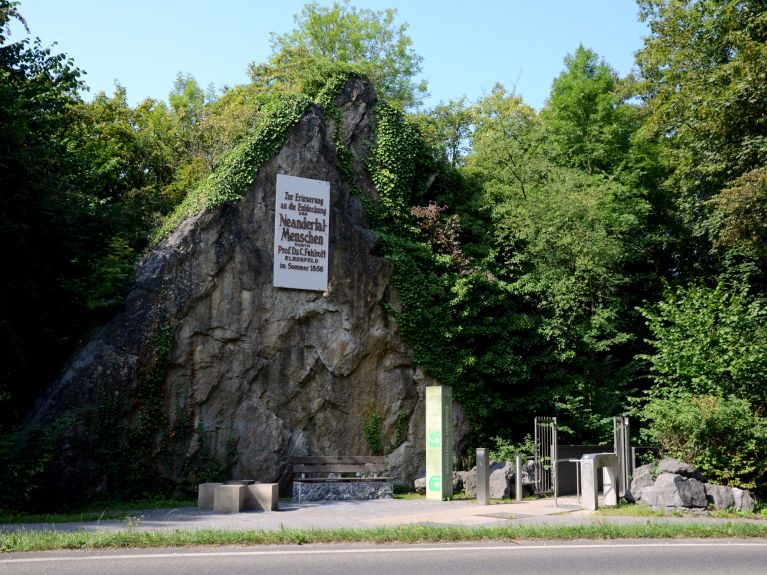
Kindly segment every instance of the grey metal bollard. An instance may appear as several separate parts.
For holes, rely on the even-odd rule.
[[[489,505],[489,473],[488,448],[477,448],[476,453],[477,485],[477,500],[480,505]]]
[[[584,454],[580,462],[581,467],[582,505],[587,510],[598,510],[598,499],[597,470],[602,467],[605,506],[614,506],[618,504],[616,486],[617,469],[619,464],[617,456],[613,453]]]
[[[515,459],[515,493],[517,502],[523,502],[523,491],[522,468],[522,455],[517,455]]]

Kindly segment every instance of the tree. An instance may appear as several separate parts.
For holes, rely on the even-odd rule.
[[[18,11],[18,3],[0,0],[0,174],[0,245],[3,251],[0,291],[0,422],[7,425],[17,422],[41,387],[55,371],[71,348],[82,324],[75,311],[71,296],[63,289],[62,278],[69,277],[78,269],[77,256],[81,254],[78,237],[67,233],[70,220],[76,213],[71,204],[71,184],[77,179],[65,137],[69,120],[68,109],[79,101],[80,72],[67,57],[43,47],[39,39],[11,42],[8,29],[12,19],[23,21]]]
[[[496,84],[489,95],[479,101],[475,107],[474,115],[475,129],[472,142],[472,152],[467,159],[467,172],[483,180],[483,185],[492,200],[497,191],[501,202],[511,192],[519,195],[524,198],[529,187],[541,179],[543,172],[541,168],[541,149],[542,143],[540,121],[534,110],[523,102],[521,97],[508,93],[502,85]]]
[[[452,168],[456,168],[464,164],[473,128],[473,111],[466,103],[466,96],[456,100],[450,100],[446,103],[441,103],[422,114],[414,115],[412,119],[421,127],[424,138],[432,144],[441,153],[445,160]]]
[[[616,73],[591,50],[580,45],[574,54],[565,57],[565,69],[553,82],[551,93],[541,114],[547,133],[553,144],[558,163],[582,169],[591,174],[597,172],[610,173],[624,160],[630,146],[630,138],[638,125],[636,112],[634,108],[622,102],[617,90],[618,78]]]
[[[674,170],[666,184],[674,193],[684,222],[690,231],[685,257],[698,263],[698,275],[718,273],[728,266],[728,253],[712,258],[709,232],[711,212],[718,203],[707,202],[726,189],[735,189],[735,179],[767,165],[767,116],[762,112],[767,106],[767,83],[764,79],[764,71],[767,66],[767,13],[763,0],[639,0],[640,16],[649,26],[651,32],[637,58],[641,73],[642,90],[647,116],[645,130],[655,135]],[[739,264],[743,259],[736,257],[731,260]]]
[[[417,105],[426,89],[425,82],[416,83],[415,78],[420,72],[422,59],[412,48],[412,41],[406,33],[407,24],[395,25],[396,10],[388,9],[381,11],[365,9],[359,10],[345,0],[341,3],[335,2],[331,7],[321,6],[315,2],[305,5],[300,14],[293,17],[297,27],[291,32],[281,35],[271,34],[272,55],[266,64],[250,63],[249,70],[250,79],[262,86],[273,86],[311,93],[320,89],[331,72],[340,69],[354,70],[369,77],[381,94],[406,108]]]

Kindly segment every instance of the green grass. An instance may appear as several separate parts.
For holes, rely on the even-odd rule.
[[[197,500],[159,499],[148,499],[129,502],[107,501],[95,503],[80,511],[69,513],[43,513],[37,514],[18,512],[6,512],[0,513],[0,525],[12,523],[60,523],[130,518],[140,511],[156,509],[166,509],[182,507],[193,507],[197,505]]]
[[[654,511],[648,507],[636,504],[622,503],[615,507],[600,507],[596,514],[604,516],[662,517],[668,515],[662,511]],[[767,519],[767,515],[759,513],[749,513],[732,510],[711,510],[705,512],[705,516],[709,517],[729,519]],[[676,516],[689,516],[692,514],[681,511],[675,511],[669,515]]]
[[[664,516],[664,512],[660,511],[653,511],[650,507],[642,506],[637,504],[621,503],[615,507],[600,507],[596,513],[597,515],[606,516],[621,516],[644,517],[655,517]]]
[[[682,538],[767,538],[767,525],[739,522],[716,524],[695,524],[675,525],[649,522],[639,525],[595,524],[575,526],[442,527],[428,526],[405,526],[368,529],[341,529],[319,530],[286,529],[275,531],[186,530],[164,531],[126,529],[119,532],[92,532],[30,531],[0,532],[0,552],[22,552],[61,549],[145,548],[213,545],[315,544],[330,543],[426,543],[491,540],[540,540]]]

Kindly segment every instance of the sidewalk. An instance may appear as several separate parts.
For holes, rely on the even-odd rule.
[[[598,523],[644,523],[649,522],[690,523],[710,523],[727,522],[733,520],[704,517],[650,517],[604,516],[582,509],[575,497],[559,497],[557,507],[551,498],[513,503],[482,506],[473,501],[438,501],[386,499],[367,501],[329,501],[310,503],[296,503],[280,500],[280,510],[272,512],[253,511],[231,514],[221,514],[189,508],[141,511],[129,514],[134,519],[63,523],[12,524],[0,526],[0,530],[36,530],[95,531],[201,529],[249,530],[367,528],[402,525],[469,526],[543,525],[578,525]],[[752,521],[767,524],[761,520],[740,519],[736,521]]]

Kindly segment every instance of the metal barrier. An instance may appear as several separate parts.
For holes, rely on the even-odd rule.
[[[632,449],[630,445],[630,438],[629,417],[618,416],[613,418],[614,428],[614,452],[618,458],[617,479],[616,487],[619,497],[624,495],[629,488],[629,478],[633,470],[632,459]]]
[[[557,459],[557,417],[535,417],[534,430],[536,481],[536,494],[542,494],[555,492],[556,478],[556,467],[554,463]]]
[[[593,510],[598,509],[598,487],[597,470],[602,467],[603,473],[603,491],[606,506],[615,506],[618,502],[618,498],[616,481],[619,464],[618,458],[615,453],[585,454],[580,461],[583,490],[582,504],[586,509]]]
[[[478,503],[482,505],[489,505],[489,463],[488,448],[477,448],[476,453],[476,459],[477,481],[476,490]]]
[[[580,464],[581,460],[576,458],[563,458],[554,460],[554,464],[556,471],[554,475],[557,480],[554,485],[554,506],[557,507],[558,503],[559,488],[558,477],[559,479],[558,467],[560,463],[574,463],[576,470],[576,494],[578,503],[582,502],[581,501],[580,479],[581,471]]]
[[[523,493],[524,487],[522,467],[522,462],[527,461],[534,460],[535,456],[526,456],[516,455],[515,460],[515,497],[517,502],[522,502],[525,494]]]

